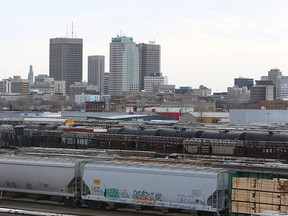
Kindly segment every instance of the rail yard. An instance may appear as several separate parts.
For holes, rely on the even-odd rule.
[[[112,209],[134,208],[140,210],[160,210],[166,212],[191,213],[201,215],[249,215],[268,211],[283,212],[288,211],[288,134],[283,127],[270,129],[266,127],[242,128],[207,127],[203,126],[185,128],[181,125],[150,125],[138,127],[124,126],[113,123],[88,125],[83,122],[78,125],[76,121],[73,126],[67,126],[36,124],[21,124],[13,125],[1,124],[0,129],[0,142],[2,147],[0,153],[0,184],[3,197],[18,198],[31,198],[35,200],[56,200],[63,205],[79,208],[87,207],[94,210],[99,209],[105,210]]]
[[[171,127],[156,126],[144,128],[126,127],[116,125],[105,128],[94,128],[86,126],[77,126],[73,127],[69,126],[41,125],[0,125],[0,143],[4,146],[24,146],[85,149],[86,148],[109,149],[117,149],[147,151],[154,151],[168,153],[184,153],[208,155],[224,155],[250,157],[288,159],[288,147],[286,143],[288,139],[288,133],[281,128],[281,130],[257,128],[258,129],[247,129],[243,128],[239,129],[207,128],[204,127],[192,129],[175,129]]]

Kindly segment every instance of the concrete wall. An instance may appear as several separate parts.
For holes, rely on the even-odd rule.
[[[288,110],[263,110],[243,109],[230,109],[229,112],[229,123],[232,124],[238,124],[242,125],[253,124],[284,124],[288,123]]]

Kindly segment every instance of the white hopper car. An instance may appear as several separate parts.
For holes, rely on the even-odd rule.
[[[166,209],[173,209],[217,213],[225,210],[225,206],[228,189],[228,184],[229,174],[227,170],[201,167],[172,163],[164,163],[157,162],[151,163],[117,160],[103,161],[105,160],[94,161],[90,160],[86,161],[72,160],[61,160],[38,158],[25,158],[17,156],[13,157],[0,157],[0,185],[4,193],[10,192],[25,194],[48,195],[52,197],[56,196],[61,197],[64,202],[69,205],[74,204],[86,204],[91,207],[98,208],[109,206],[130,205],[153,207],[162,207]]]
[[[228,189],[228,172],[223,170],[199,167],[199,168],[189,166],[185,167],[180,167],[164,164],[149,164],[113,162],[97,163],[92,162],[84,164],[84,171],[82,179],[88,187],[90,192],[86,196],[82,196],[83,201],[91,202],[91,201],[120,203],[162,207],[176,209],[182,209],[199,211],[216,212],[223,210],[225,206],[225,196]]]
[[[55,197],[66,198],[62,200],[68,205],[72,205],[72,202],[77,195],[77,189],[74,181],[77,180],[80,175],[79,169],[80,163],[76,161],[56,159],[46,159],[38,157],[10,157],[0,156],[0,188],[2,188],[2,193],[17,195],[36,195],[44,197]]]

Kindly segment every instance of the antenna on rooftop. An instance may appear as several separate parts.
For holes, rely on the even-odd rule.
[[[68,38],[68,26],[66,24],[66,38]]]
[[[72,23],[72,39],[73,37],[73,21]]]

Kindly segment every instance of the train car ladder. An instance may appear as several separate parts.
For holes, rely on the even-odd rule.
[[[76,194],[80,194],[81,192],[81,181],[82,177],[81,172],[81,163],[77,163],[75,169],[75,176],[73,185],[72,189],[73,187],[73,192]]]

